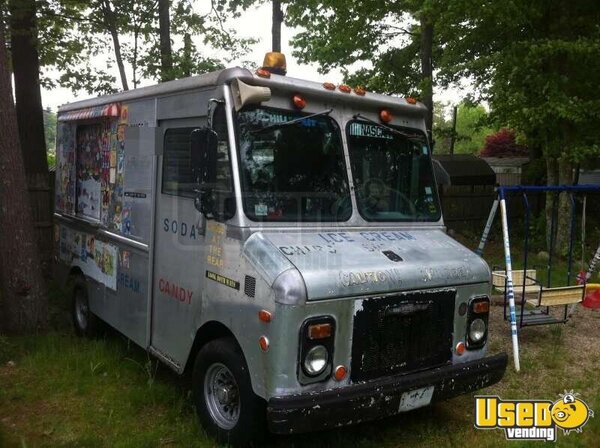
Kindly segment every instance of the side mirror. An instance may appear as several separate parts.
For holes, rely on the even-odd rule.
[[[214,130],[207,128],[202,128],[193,130],[190,137],[191,147],[191,168],[195,179],[200,185],[207,184],[213,184],[216,180],[217,152],[218,138],[217,134]]]
[[[192,173],[195,180],[198,185],[196,197],[194,201],[195,208],[202,213],[205,217],[210,219],[214,217],[215,211],[213,193],[213,186],[216,181],[218,136],[214,130],[207,128],[202,128],[193,130],[190,137],[191,167]]]

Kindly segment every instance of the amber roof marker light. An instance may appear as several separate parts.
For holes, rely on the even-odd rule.
[[[393,117],[392,116],[391,112],[386,109],[382,109],[379,114],[379,117],[382,122],[387,123],[391,122]]]
[[[298,94],[294,94],[292,98],[292,101],[294,105],[297,109],[303,109],[305,108],[307,104],[305,99],[300,95]]]
[[[282,53],[278,52],[267,52],[265,56],[263,61],[263,65],[260,70],[264,70],[270,73],[281,75],[286,75],[287,71],[286,56]]]

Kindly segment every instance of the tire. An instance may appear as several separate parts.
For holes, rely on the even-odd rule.
[[[224,338],[208,342],[199,352],[194,363],[193,376],[193,399],[199,419],[206,431],[217,439],[218,443],[239,447],[251,446],[263,440],[266,432],[266,409],[265,402],[253,392],[247,365],[240,348],[233,338]]]
[[[78,336],[91,338],[96,336],[98,334],[99,322],[98,318],[91,312],[89,305],[89,301],[86,283],[84,277],[78,276],[73,280],[72,297],[72,304],[71,308],[72,312],[72,318],[75,331]]]

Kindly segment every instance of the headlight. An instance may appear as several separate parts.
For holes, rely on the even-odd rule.
[[[311,376],[315,376],[320,374],[324,371],[328,364],[328,357],[329,359],[328,350],[322,345],[318,345],[311,348],[306,355],[304,361],[304,368],[307,374]]]
[[[297,371],[299,383],[303,385],[329,380],[332,369],[332,363],[334,356],[334,346],[336,323],[333,316],[314,316],[305,320],[300,329]]]
[[[488,296],[475,296],[469,302],[467,321],[466,348],[469,350],[475,350],[480,349],[485,345],[487,337],[488,329],[487,329],[489,317],[490,305],[490,301]]]
[[[473,343],[477,343],[481,341],[485,335],[486,331],[486,325],[484,321],[479,318],[475,318],[471,323],[469,329],[469,338]]]

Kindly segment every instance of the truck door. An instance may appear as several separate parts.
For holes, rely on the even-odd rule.
[[[206,125],[206,120],[171,120],[161,123],[163,150],[158,161],[157,195],[155,232],[151,348],[178,367],[184,366],[201,319],[202,295],[204,287],[207,254],[205,245],[206,221],[194,206],[195,191],[197,187],[190,167],[190,135],[194,130]],[[231,184],[231,171],[224,106],[219,105],[213,114],[214,128],[218,135],[220,153],[217,176],[224,190],[229,190],[229,196],[233,197]]]

